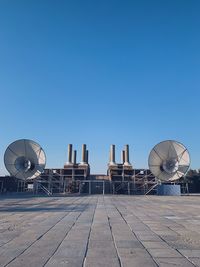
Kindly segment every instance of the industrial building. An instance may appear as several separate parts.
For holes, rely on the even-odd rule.
[[[89,153],[86,144],[82,144],[81,161],[79,164],[77,161],[77,151],[73,149],[73,144],[68,144],[68,152],[67,161],[62,168],[58,168],[44,169],[43,173],[38,178],[31,180],[20,180],[13,177],[0,177],[0,192],[11,191],[15,191],[19,192],[28,191],[32,191],[36,194],[45,193],[49,195],[56,194],[84,193],[87,194],[145,194],[152,190],[157,183],[154,175],[147,169],[134,169],[129,160],[129,146],[125,144],[125,148],[121,154],[121,163],[116,163],[115,158],[115,145],[111,145],[110,150],[110,158],[107,170],[107,174],[90,174]]]
[[[67,195],[68,194],[125,194],[129,195],[148,194],[155,194],[159,183],[154,174],[148,169],[138,169],[134,168],[129,159],[129,145],[125,145],[124,149],[121,152],[121,162],[117,163],[115,159],[115,145],[110,145],[109,160],[107,167],[107,174],[90,174],[89,153],[86,144],[82,144],[81,158],[81,162],[77,162],[77,151],[73,149],[73,144],[68,144],[67,161],[64,163],[63,168],[45,168],[35,179],[19,179],[19,177],[15,176],[0,177],[0,193],[11,192],[20,192],[29,191],[35,194],[42,194],[44,193],[48,195],[59,194]],[[20,171],[24,169],[24,165],[20,165]],[[23,164],[27,164],[23,157]],[[22,142],[21,147],[24,141],[22,140],[18,141]],[[30,142],[28,140],[24,142]]]
[[[134,169],[129,160],[129,147],[127,144],[122,152],[122,163],[115,163],[115,145],[111,145],[110,152],[110,158],[107,170],[107,175],[101,174],[90,174],[89,156],[89,152],[86,147],[86,143],[82,145],[82,156],[80,164],[76,162],[77,151],[74,151],[72,144],[68,144],[68,158],[63,168],[45,169],[43,173],[34,181],[34,189],[36,194],[43,191],[49,194],[61,193],[66,194],[72,193],[99,194],[145,194],[152,190],[157,183],[153,174],[147,169]]]

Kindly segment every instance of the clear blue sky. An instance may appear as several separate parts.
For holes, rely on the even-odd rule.
[[[47,167],[62,167],[67,158],[67,143],[73,143],[78,152],[78,160],[80,160],[81,144],[86,143],[89,149],[91,169],[93,173],[106,173],[109,147],[113,142],[117,146],[116,157],[120,161],[120,151],[127,142],[130,146],[130,159],[135,167],[147,167],[147,160],[151,148],[160,141],[167,139],[175,139],[186,145],[190,151],[192,162],[191,168],[200,168],[200,20],[200,2],[196,0],[127,0],[123,1],[113,0],[90,1],[62,0],[0,0],[0,88],[1,94],[0,115],[0,174],[6,174],[3,162],[4,151],[9,144],[17,139],[24,138],[36,140],[43,147],[47,155]]]

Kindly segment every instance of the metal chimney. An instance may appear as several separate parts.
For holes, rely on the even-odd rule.
[[[121,152],[121,159],[123,165],[125,161],[125,151],[123,149]]]
[[[83,144],[82,147],[82,159],[81,164],[87,164],[86,161],[86,144]]]
[[[115,160],[115,145],[111,145],[110,150],[110,163],[108,164],[112,165],[116,165]]]
[[[124,165],[130,165],[129,158],[129,145],[125,145],[125,160]]]
[[[73,164],[76,164],[76,159],[77,151],[75,149],[73,152]]]
[[[90,151],[86,150],[86,161],[87,165],[89,161],[89,152]]]
[[[72,144],[69,144],[68,147],[68,160],[67,164],[72,164]]]

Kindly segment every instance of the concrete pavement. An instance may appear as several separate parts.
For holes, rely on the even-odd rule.
[[[59,266],[80,267],[98,267],[102,266],[115,267],[142,267],[146,266],[153,267],[180,266],[185,267],[200,266],[200,196],[184,196],[178,197],[156,196],[111,196],[93,195],[95,196],[71,197],[26,197],[0,198],[0,267],[55,267]]]

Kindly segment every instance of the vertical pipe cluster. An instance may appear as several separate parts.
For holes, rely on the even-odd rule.
[[[67,164],[76,164],[77,151],[72,149],[72,144],[69,144],[68,147],[68,160]],[[131,165],[129,161],[129,144],[125,145],[125,149],[123,151],[122,149],[121,156],[122,164],[127,166]],[[82,157],[80,165],[81,164],[88,164],[89,152],[86,147],[86,144],[83,144],[82,147]],[[115,146],[113,143],[110,148],[110,158],[109,165],[116,165],[115,158]]]
[[[77,164],[77,150],[73,150],[73,148],[72,144],[69,144],[68,147],[68,159],[66,165],[73,165]],[[89,152],[86,148],[86,144],[83,144],[82,147],[82,153],[81,160],[80,164],[87,165],[89,161],[88,159],[89,157]]]
[[[121,158],[122,164],[127,166],[131,165],[129,161],[129,145],[125,145],[124,151],[123,149],[121,152]],[[115,158],[115,145],[111,145],[110,150],[110,154],[109,165],[116,165]]]

